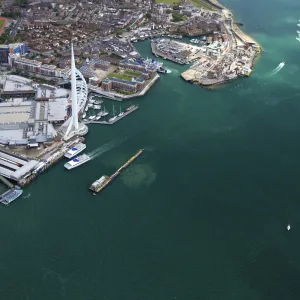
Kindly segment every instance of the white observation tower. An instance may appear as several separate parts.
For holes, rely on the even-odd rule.
[[[76,135],[80,135],[80,136],[84,135],[89,131],[86,125],[78,122],[78,114],[84,107],[86,103],[88,91],[86,82],[80,71],[76,69],[75,62],[73,47],[73,44],[71,44],[71,89],[72,91],[71,95],[72,99],[72,114],[70,118],[63,124],[61,129],[64,133],[64,140],[68,140]]]

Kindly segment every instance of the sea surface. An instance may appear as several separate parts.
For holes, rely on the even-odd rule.
[[[172,73],[160,77],[159,81],[145,97],[121,104],[123,109],[138,102],[140,109],[112,126],[91,125],[87,140],[87,153],[93,152],[95,159],[72,171],[63,169],[63,160],[41,176],[24,191],[24,197],[8,207],[0,207],[0,300],[195,300],[300,300],[300,43],[296,40],[300,13],[300,2],[296,0],[281,1],[277,0],[227,0],[222,3],[233,11],[237,21],[244,23],[243,30],[255,38],[265,51],[257,61],[255,70],[250,78],[238,80],[211,91],[184,82],[178,75],[188,67],[164,61]],[[110,175],[140,148],[145,148],[145,152],[130,167],[99,195],[95,196],[88,190],[90,184],[104,174]],[[146,57],[151,57],[149,40],[136,44],[138,51]],[[272,71],[283,61],[286,65],[277,73]],[[113,103],[106,101],[105,105],[111,110]],[[287,223],[291,223],[291,231],[286,230]],[[121,106],[114,102],[117,112]]]

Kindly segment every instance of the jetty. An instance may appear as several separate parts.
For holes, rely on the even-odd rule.
[[[110,176],[103,175],[105,176],[103,176],[99,179],[94,182],[94,183],[88,188],[94,192],[99,192],[102,190],[115,178],[125,169],[136,159],[143,153],[144,149],[141,149],[124,164],[113,174]]]

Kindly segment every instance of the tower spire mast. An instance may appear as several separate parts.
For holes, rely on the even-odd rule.
[[[75,60],[74,56],[73,43],[71,45],[71,78],[72,96],[72,119],[75,130],[78,130],[78,107],[77,100],[76,81],[76,71]]]

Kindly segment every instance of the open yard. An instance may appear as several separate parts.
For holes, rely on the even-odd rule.
[[[114,78],[127,81],[131,81],[132,79],[132,77],[120,74],[114,73],[112,73],[108,75],[107,78]]]
[[[0,17],[0,35],[4,32],[5,28],[6,23],[7,25],[8,20],[6,18]]]
[[[209,3],[204,0],[188,0],[190,3],[197,7],[201,7],[201,6],[209,10],[213,10],[213,8]],[[171,5],[175,3],[176,4],[180,2],[180,0],[155,0],[156,3],[163,3]]]
[[[163,3],[171,5],[174,3],[178,3],[181,1],[179,0],[155,0],[156,3]]]

